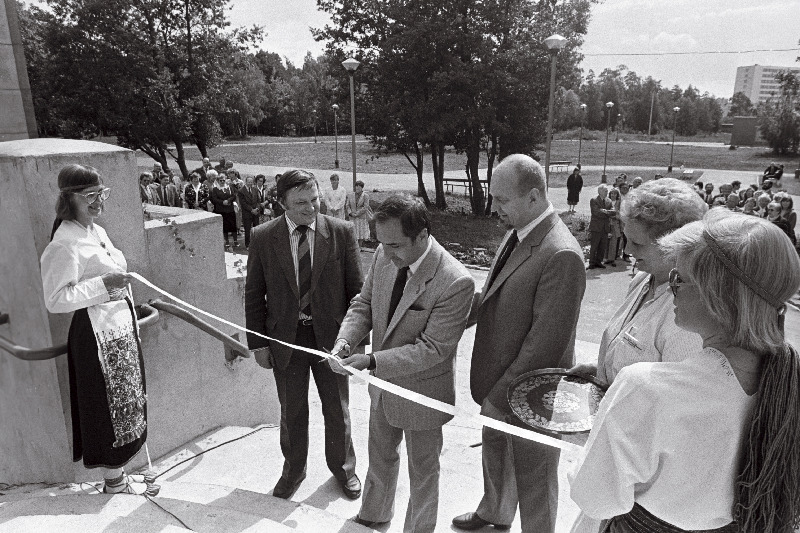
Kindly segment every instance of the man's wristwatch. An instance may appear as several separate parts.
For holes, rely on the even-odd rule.
[[[375,370],[376,368],[376,361],[375,357],[373,353],[367,355],[369,355],[369,363],[367,367],[367,370]]]

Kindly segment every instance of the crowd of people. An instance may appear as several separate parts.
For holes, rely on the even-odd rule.
[[[754,184],[742,189],[740,181],[733,181],[729,184],[721,184],[716,191],[713,183],[698,181],[694,184],[696,193],[709,208],[726,208],[731,211],[763,218],[779,227],[789,238],[793,244],[797,244],[796,232],[797,214],[794,209],[792,196],[788,192],[775,190],[780,186],[780,174],[770,174],[770,178],[765,177],[761,185]],[[629,261],[631,255],[627,249],[628,237],[624,222],[619,212],[622,201],[629,193],[642,185],[643,178],[636,176],[629,185],[626,174],[619,174],[612,187],[602,183],[597,190],[597,196],[590,199],[591,218],[589,223],[590,249],[588,269],[604,268],[616,265],[617,260]],[[573,212],[583,185],[579,166],[567,180],[569,212]]]
[[[549,200],[543,168],[527,155],[506,156],[495,170],[490,190],[499,220],[507,230],[482,289],[477,292],[472,275],[435,240],[428,211],[419,200],[403,195],[390,196],[372,212],[362,184],[343,203],[332,178],[329,212],[374,219],[379,246],[364,277],[358,252],[359,224],[320,214],[322,195],[315,175],[303,170],[289,170],[277,180],[275,196],[285,213],[252,233],[245,291],[246,327],[253,332],[311,350],[333,349],[326,364],[315,355],[248,332],[248,344],[258,364],[273,371],[280,406],[280,436],[284,467],[272,495],[289,499],[306,477],[308,447],[308,387],[312,375],[318,389],[325,426],[325,461],[346,497],[362,501],[354,522],[376,528],[393,519],[401,441],[406,440],[411,491],[403,531],[434,532],[438,512],[442,428],[452,417],[371,385],[367,476],[363,487],[357,475],[349,410],[348,369],[361,370],[415,393],[451,404],[455,403],[455,358],[464,329],[476,326],[470,369],[470,392],[482,415],[502,422],[514,419],[506,394],[514,380],[533,370],[565,368],[608,386],[580,461],[570,477],[571,495],[583,513],[572,530],[590,533],[693,532],[792,533],[800,518],[800,356],[784,339],[786,303],[800,290],[800,258],[786,233],[769,219],[719,207],[685,182],[668,178],[630,184],[620,175],[611,191],[602,185],[591,207],[598,219],[592,233],[613,234],[612,220],[619,221],[619,241],[640,267],[626,297],[604,330],[597,365],[575,365],[575,335],[586,284],[582,249]],[[134,322],[125,259],[95,222],[110,192],[95,169],[71,164],[58,174],[59,198],[52,240],[41,257],[46,308],[53,313],[74,312],[68,345],[75,459],[105,470],[105,491],[154,495],[157,487],[122,470],[146,440],[147,420],[143,361]],[[482,431],[483,497],[474,510],[452,519],[459,530],[509,529],[519,507],[523,533],[555,533],[558,504],[559,449],[485,426]],[[229,182],[218,186],[217,203],[244,199],[254,218],[263,205],[249,177],[234,196]],[[190,184],[193,201],[215,202],[197,173]],[[609,261],[608,243],[593,238],[591,262]],[[206,182],[219,172],[205,168]]]
[[[220,214],[223,220],[223,236],[226,249],[231,250],[239,247],[239,236],[243,234],[245,249],[249,248],[252,229],[261,224],[282,215],[284,210],[278,198],[277,187],[281,174],[277,174],[271,186],[267,186],[267,177],[262,174],[242,177],[232,161],[221,158],[219,164],[212,167],[210,160],[204,157],[201,167],[190,172],[188,180],[184,181],[172,171],[163,171],[160,163],[155,163],[152,170],[139,174],[140,198],[143,204],[197,209]],[[331,174],[330,179],[331,188],[325,190],[322,200],[323,210],[327,215],[354,222],[359,246],[371,238],[369,222],[372,218],[369,195],[364,191],[364,181],[358,180],[351,194],[340,186],[339,174]]]

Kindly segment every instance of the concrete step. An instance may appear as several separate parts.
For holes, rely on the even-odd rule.
[[[0,508],[0,533],[10,532],[77,531],[84,533],[116,531],[167,531],[166,527],[184,531],[181,521],[194,531],[214,533],[237,533],[245,531],[298,532],[336,531],[340,533],[367,533],[369,529],[306,504],[276,498],[270,495],[225,486],[188,482],[161,482],[161,491],[153,502],[141,497],[126,495],[91,494],[92,489],[85,483],[82,490],[77,484],[16,494],[4,499]],[[137,530],[136,525],[148,527]]]

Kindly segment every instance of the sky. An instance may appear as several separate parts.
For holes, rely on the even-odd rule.
[[[581,65],[585,73],[592,68],[597,74],[604,69],[624,65],[642,77],[651,76],[669,87],[677,84],[684,88],[690,84],[719,97],[732,97],[737,66],[757,65],[798,66],[800,31],[800,0],[606,0],[592,6],[591,20],[582,50],[585,57]],[[321,27],[330,21],[327,14],[317,11],[316,0],[233,0],[229,18],[234,26],[262,25],[266,33],[262,48],[280,55],[300,66],[308,50],[315,56],[323,53],[324,43],[315,42],[308,27]],[[626,56],[620,54],[643,53],[772,50],[794,48],[789,52],[752,52],[733,54]]]

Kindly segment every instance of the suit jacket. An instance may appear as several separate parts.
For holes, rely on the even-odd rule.
[[[613,204],[609,198],[602,199],[598,196],[591,199],[590,202],[591,216],[588,231],[593,232],[602,232],[609,233],[611,230],[610,221],[611,215],[603,212],[602,209],[613,209]]]
[[[388,317],[391,296],[398,269],[384,254],[382,245],[378,248],[360,294],[353,300],[338,335],[354,346],[373,330],[373,351],[376,361],[375,376],[426,396],[451,404],[455,404],[455,360],[458,344],[466,326],[474,290],[474,280],[466,268],[431,237],[431,250],[408,281],[402,297],[390,323]],[[373,402],[382,396],[384,412],[388,421],[392,426],[408,430],[427,430],[442,426],[450,420],[451,416],[414,403],[371,386],[370,392]]]
[[[140,185],[140,198],[142,203],[148,203],[152,204],[154,199],[153,198],[152,188],[151,190],[149,186],[144,186]]]
[[[482,293],[476,297],[470,321],[478,320],[471,365],[470,385],[473,399],[480,404],[486,399],[499,410],[510,413],[507,398],[507,391],[512,381],[523,373],[544,368],[569,368],[574,365],[575,330],[586,283],[583,255],[580,245],[556,213],[552,213],[531,231],[516,247],[491,287],[484,286]],[[509,233],[500,248],[502,250]]]
[[[253,229],[249,251],[245,292],[246,328],[293,344],[295,339],[299,314],[299,291],[290,246],[288,225],[284,215]],[[311,309],[313,329],[319,349],[332,348],[351,299],[360,292],[363,280],[357,243],[353,225],[318,213],[315,235],[311,285]],[[292,349],[276,342],[271,342],[248,332],[248,347],[253,350],[269,345],[277,367],[285,370],[292,354]]]
[[[161,188],[160,184],[152,183],[148,186],[151,192],[153,201],[152,203],[156,205],[165,205],[163,200]]]
[[[249,217],[258,216],[252,213],[252,209],[260,208],[259,197],[259,191],[254,185],[252,189],[253,193],[249,193],[247,187],[243,185],[238,192],[238,198],[243,217]]]
[[[181,207],[180,203],[180,199],[176,185],[169,183],[165,186],[161,185],[160,190],[160,194],[163,206]]]

